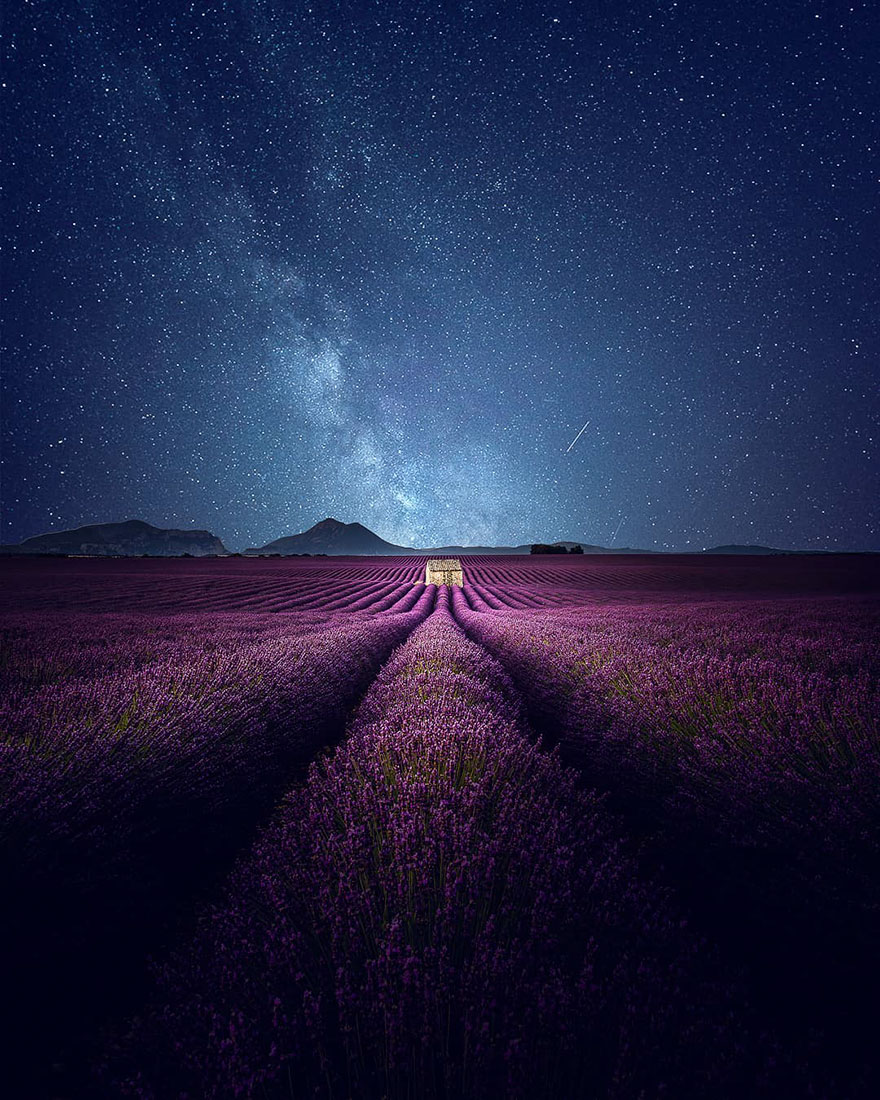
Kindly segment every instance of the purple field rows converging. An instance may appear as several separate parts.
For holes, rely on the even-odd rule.
[[[425,557],[177,560],[10,559],[2,563],[0,808],[13,1061],[7,1076],[35,1095],[173,1097],[610,1097],[870,1096],[879,1086],[870,1007],[880,978],[877,795],[880,772],[880,584],[872,555],[783,558],[463,558],[463,587],[424,585]]]

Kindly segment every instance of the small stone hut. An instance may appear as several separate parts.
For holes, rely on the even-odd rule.
[[[432,559],[427,562],[425,580],[426,584],[457,586],[463,586],[463,572],[460,559]]]

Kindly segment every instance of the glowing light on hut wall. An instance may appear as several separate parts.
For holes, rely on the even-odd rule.
[[[463,586],[463,572],[460,560],[456,559],[432,559],[427,562],[425,580],[426,584],[457,586]]]

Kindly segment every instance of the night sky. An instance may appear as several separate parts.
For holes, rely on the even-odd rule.
[[[6,7],[2,541],[89,523],[138,517],[161,526],[209,528],[234,550],[300,531],[326,516],[364,523],[389,540],[414,545],[568,538],[607,544],[688,550],[728,542],[839,549],[880,549],[879,445],[878,8],[872,3],[627,2],[453,3],[386,0],[192,2],[10,0]]]

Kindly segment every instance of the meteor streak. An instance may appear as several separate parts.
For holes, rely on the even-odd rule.
[[[581,429],[567,449],[565,453],[569,453],[591,422],[588,420]]]

